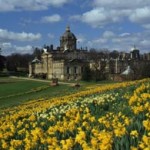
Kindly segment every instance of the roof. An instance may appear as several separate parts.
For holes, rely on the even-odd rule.
[[[134,47],[131,48],[131,52],[136,51],[140,51],[136,48],[135,44]]]
[[[71,38],[76,40],[76,36],[70,31],[70,27],[68,26],[67,25],[65,33],[61,36],[61,40],[63,38]]]
[[[42,62],[38,59],[37,58],[36,56],[33,61],[32,59],[32,63],[39,63]]]
[[[127,69],[123,72],[120,74],[125,75],[133,74],[134,73],[132,69],[131,70],[130,66],[127,66]]]
[[[83,59],[80,59],[76,58],[74,59],[66,60],[70,63],[77,63],[78,64],[87,62]]]

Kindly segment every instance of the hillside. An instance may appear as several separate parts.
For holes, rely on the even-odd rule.
[[[88,86],[82,91],[59,97],[50,98],[46,100],[42,98],[33,100],[11,108],[5,109],[0,117],[0,149],[30,149],[71,150],[92,150],[112,150],[125,150],[129,149],[133,150],[138,149],[149,149],[150,141],[150,79],[141,80],[130,82],[125,82],[113,84],[108,84],[101,86]]]

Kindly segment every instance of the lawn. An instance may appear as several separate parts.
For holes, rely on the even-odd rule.
[[[12,106],[17,105],[26,101],[32,100],[35,99],[44,98],[46,99],[52,97],[64,95],[68,94],[72,92],[77,92],[75,91],[80,89],[78,89],[69,87],[71,86],[69,85],[60,84],[59,86],[55,86],[55,87],[50,86],[50,83],[41,82],[24,80],[19,79],[5,78],[0,78],[0,109]]]
[[[66,95],[72,93],[74,93],[78,91],[84,90],[88,88],[93,88],[97,86],[106,84],[111,83],[113,84],[115,82],[110,81],[100,82],[84,82],[82,81],[80,82],[81,86],[80,88],[74,88],[70,86],[73,84],[75,84],[75,82],[70,82],[70,85],[64,84],[59,84],[59,86],[52,87],[50,84],[51,81],[47,82],[40,82],[29,80],[24,80],[20,78],[13,78],[5,77],[1,77],[0,80],[0,109],[5,108],[12,106],[14,106],[30,100],[38,99],[43,98],[47,99],[53,97]]]
[[[31,90],[31,89],[36,87],[45,85],[45,83],[37,82],[22,80],[17,79],[5,78],[1,78],[0,81],[0,97],[5,96],[3,97],[13,94],[15,94]]]

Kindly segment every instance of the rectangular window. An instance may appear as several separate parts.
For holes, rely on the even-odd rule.
[[[85,68],[81,67],[81,73],[83,73],[84,69]]]
[[[76,75],[77,71],[77,67],[74,67],[74,72]]]
[[[69,72],[70,68],[68,66],[67,68],[67,74],[69,74]]]

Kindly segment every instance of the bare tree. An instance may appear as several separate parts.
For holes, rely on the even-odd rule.
[[[6,58],[5,57],[1,55],[2,51],[1,47],[0,49],[0,71],[2,71],[4,69],[5,65]]]
[[[96,51],[95,49],[91,49],[89,53],[90,53],[89,56],[90,54],[90,58],[92,65],[93,75],[93,79],[97,81],[97,80],[101,80],[105,79],[105,70],[107,58],[108,56],[106,55],[108,54],[103,51]]]
[[[39,58],[37,59],[41,59],[41,57],[43,50],[37,47],[35,49],[34,47],[33,56]]]
[[[6,65],[8,70],[11,71],[17,71],[17,68],[26,68],[24,69],[28,70],[28,66],[29,62],[33,59],[33,55],[29,54],[21,54],[15,53],[13,54],[12,54],[6,58],[7,60],[7,61]]]

